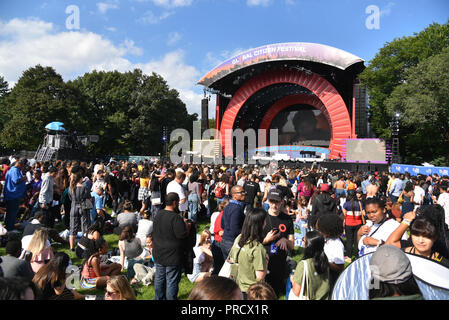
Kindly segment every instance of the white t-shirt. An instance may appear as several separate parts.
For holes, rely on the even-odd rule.
[[[344,250],[344,246],[343,242],[339,239],[326,239],[324,247],[324,251],[328,259],[329,263],[340,264],[344,264],[345,262]]]
[[[195,254],[194,263],[194,264],[199,263],[197,264],[202,264],[205,260],[205,254],[201,251],[202,247],[200,246],[195,246],[193,249]]]
[[[360,239],[358,244],[358,248],[360,251],[363,245],[365,247],[363,254],[374,252],[377,250],[377,246],[364,245],[363,241],[366,236],[369,236],[373,238],[378,240],[382,240],[386,242],[389,236],[396,230],[400,223],[393,219],[389,219],[382,224],[383,225],[377,224],[372,225],[369,235],[363,235]],[[406,240],[409,238],[405,232],[401,239]]]
[[[413,201],[417,204],[420,205],[422,205],[422,199],[425,194],[425,193],[424,189],[419,186],[415,186],[414,191],[414,197]]]
[[[437,203],[441,205],[444,209],[445,213],[445,221],[449,226],[449,193],[445,192],[446,193],[442,193],[439,195]]]
[[[185,194],[184,189],[179,183],[174,180],[167,185],[166,193],[167,195],[172,192],[177,193],[180,199],[181,200],[186,198]],[[179,206],[179,210],[182,211],[186,211],[188,207],[188,203],[187,201],[184,203],[180,203]]]
[[[136,235],[136,237],[140,239],[140,240],[143,245],[146,241],[146,236],[152,233],[153,227],[153,222],[147,219],[141,219],[138,224],[138,229]]]

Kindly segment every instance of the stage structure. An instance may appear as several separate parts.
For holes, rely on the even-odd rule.
[[[99,141],[99,135],[79,135],[75,132],[67,132],[63,127],[53,128],[47,126],[46,129],[47,134],[44,138],[43,142],[38,148],[35,154],[36,161],[74,160],[88,161],[92,159],[87,150],[87,147],[91,144]]]
[[[292,159],[301,158],[341,159],[347,140],[357,138],[356,130],[357,108],[361,117],[366,117],[366,101],[357,101],[355,97],[366,100],[366,94],[355,94],[358,89],[358,75],[365,69],[364,60],[348,52],[322,44],[296,42],[267,45],[246,51],[225,61],[205,75],[198,83],[204,86],[207,91],[216,95],[216,128],[221,136],[215,135],[223,156],[236,158],[242,156],[235,153],[235,142],[232,136],[232,130],[241,129],[267,130],[266,139],[257,139],[257,148],[249,150],[245,144],[245,156],[260,155],[264,153],[283,153]],[[269,129],[278,129],[278,140],[274,144],[269,139]]]

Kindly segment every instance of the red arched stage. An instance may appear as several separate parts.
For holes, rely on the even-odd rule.
[[[342,50],[325,45],[310,43],[283,43],[264,46],[246,51],[224,62],[212,70],[199,81],[207,90],[216,94],[216,129],[220,130],[221,136],[220,144],[224,157],[235,157],[232,129],[266,129],[279,129],[280,135],[277,151],[284,150],[291,153],[303,151],[313,151],[330,159],[340,159],[345,147],[346,139],[356,138],[354,88],[357,82],[357,76],[365,69],[364,60]],[[269,141],[258,141],[259,148],[251,151],[269,151],[265,147]]]

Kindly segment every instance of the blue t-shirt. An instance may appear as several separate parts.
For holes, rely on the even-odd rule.
[[[16,166],[10,168],[6,174],[5,180],[4,191],[4,196],[5,200],[10,200],[22,198],[25,196],[26,186],[26,180],[19,183],[23,176],[21,172]]]

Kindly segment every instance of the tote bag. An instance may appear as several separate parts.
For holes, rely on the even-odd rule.
[[[304,271],[301,286],[301,290],[299,296],[296,296],[293,291],[294,290],[290,290],[289,297],[288,295],[288,300],[308,300],[308,299],[307,295],[304,295],[305,289],[306,285],[307,286],[309,278],[308,273],[308,266],[305,260],[302,260],[304,265]]]
[[[238,273],[238,258],[241,248],[239,248],[237,255],[236,259],[237,258],[235,262],[231,261],[230,254],[231,256],[232,248],[218,275],[222,277],[225,277],[233,280],[236,281]]]

